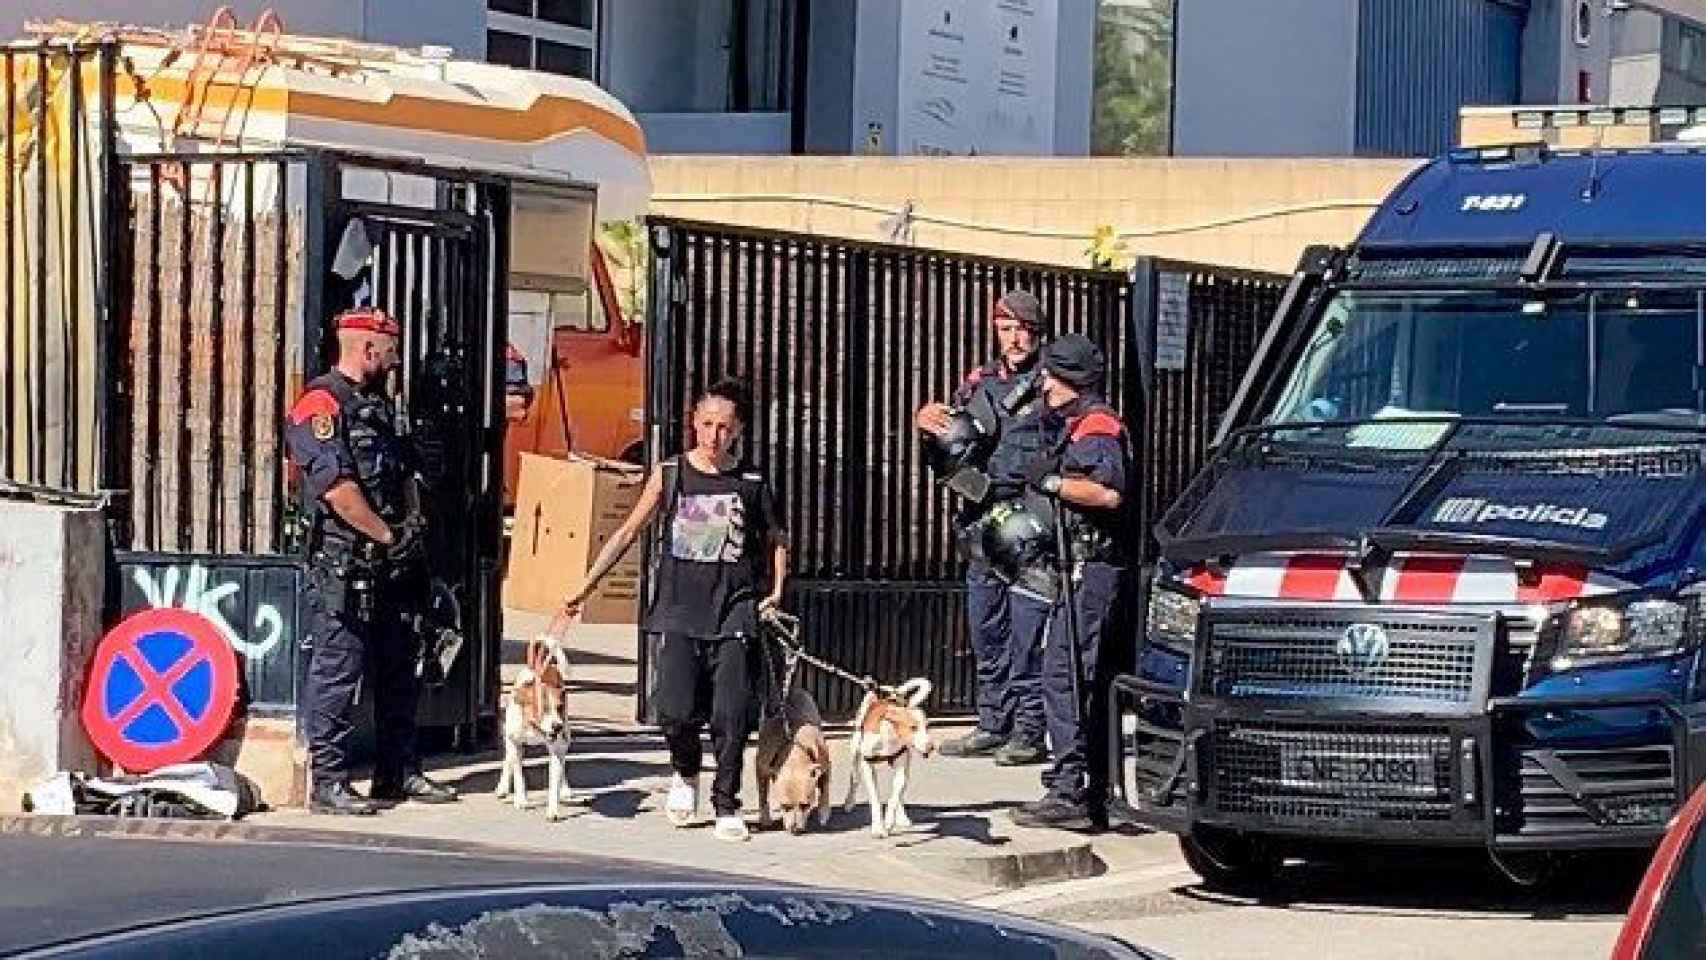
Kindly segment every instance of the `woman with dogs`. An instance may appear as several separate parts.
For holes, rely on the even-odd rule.
[[[643,618],[642,629],[660,636],[656,712],[669,748],[674,775],[664,812],[676,826],[690,825],[697,814],[702,755],[701,733],[708,725],[717,768],[711,785],[716,837],[733,841],[748,839],[739,797],[745,744],[756,725],[763,669],[760,614],[781,604],[788,565],[788,542],[766,481],[740,455],[742,434],[749,420],[749,393],[739,381],[722,381],[705,390],[693,407],[689,450],[658,465],[651,472],[633,511],[600,553],[584,582],[567,596],[563,613],[571,618],[645,527],[653,523],[656,563],[653,595]]]

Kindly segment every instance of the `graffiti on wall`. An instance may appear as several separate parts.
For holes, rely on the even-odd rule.
[[[233,627],[226,615],[224,604],[238,595],[241,587],[236,581],[214,582],[205,567],[192,563],[186,568],[170,566],[153,571],[140,567],[134,569],[134,579],[149,606],[155,608],[178,608],[198,614],[208,620],[230,644],[235,651],[250,659],[266,658],[279,644],[284,635],[284,619],[276,606],[270,603],[256,605],[252,623],[244,624],[241,631]]]

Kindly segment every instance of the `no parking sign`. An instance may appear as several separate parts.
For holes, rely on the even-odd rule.
[[[197,759],[223,736],[235,704],[237,685],[237,659],[221,633],[206,618],[193,611],[176,608],[152,608],[135,613],[112,628],[101,641],[91,666],[82,709],[83,724],[97,750],[129,771],[141,772]]]

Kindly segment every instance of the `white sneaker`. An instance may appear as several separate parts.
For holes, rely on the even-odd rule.
[[[750,838],[749,830],[743,818],[738,816],[720,816],[716,818],[714,829],[714,835],[717,839],[732,842],[744,842]]]
[[[698,792],[697,777],[692,784],[678,774],[673,776],[665,805],[665,813],[671,823],[677,827],[685,827],[691,825],[696,815],[698,802]]]

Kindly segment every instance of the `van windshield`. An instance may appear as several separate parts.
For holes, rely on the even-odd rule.
[[[1422,418],[1442,423],[1464,416],[1613,420],[1653,417],[1697,422],[1706,408],[1706,378],[1702,375],[1706,344],[1706,292],[1633,290],[1602,290],[1542,298],[1515,292],[1424,293],[1344,291],[1327,304],[1268,422],[1272,424]]]

